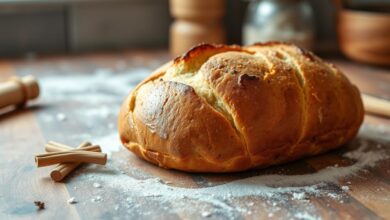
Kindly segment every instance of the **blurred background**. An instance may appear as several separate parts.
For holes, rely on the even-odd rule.
[[[119,50],[131,48],[145,48],[162,49],[171,47],[172,54],[177,55],[188,48],[188,44],[198,41],[203,42],[210,40],[200,35],[215,36],[211,41],[233,44],[247,44],[257,41],[264,41],[271,39],[295,42],[299,45],[315,51],[320,54],[335,53],[339,52],[340,44],[337,23],[340,10],[358,9],[364,11],[378,11],[388,16],[390,0],[352,0],[346,1],[341,5],[341,1],[323,0],[265,0],[261,1],[238,0],[182,1],[174,0],[170,1],[166,0],[0,0],[0,56],[34,56],[38,54],[57,54],[110,50]],[[191,34],[197,36],[189,41]],[[387,23],[387,35],[390,29]],[[198,8],[203,14],[199,15]],[[207,29],[207,24],[210,28],[211,32]],[[387,37],[387,46],[390,41]],[[385,64],[389,61],[384,59]],[[219,33],[215,33],[218,28]]]

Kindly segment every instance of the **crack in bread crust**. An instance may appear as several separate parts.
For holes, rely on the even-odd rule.
[[[295,71],[294,70],[294,75],[295,75],[299,83],[299,85],[304,92],[305,90],[305,77],[301,70],[297,64],[297,60],[294,59],[288,52],[283,50],[283,48],[279,49],[276,50],[281,53],[286,57],[288,61],[292,61],[290,63],[292,67],[293,67]]]
[[[284,55],[289,61],[292,61],[290,63],[294,70],[294,74],[297,80],[298,80],[300,91],[301,89],[301,94],[303,98],[302,107],[303,110],[302,115],[302,125],[300,135],[295,144],[290,147],[289,152],[289,153],[293,151],[294,151],[295,147],[301,142],[304,136],[306,128],[307,120],[308,109],[307,102],[307,92],[305,88],[305,79],[304,74],[303,74],[301,69],[297,63],[298,61],[293,58],[289,52],[283,50],[283,49],[277,50]]]
[[[201,98],[213,109],[220,114],[230,123],[232,128],[235,130],[237,135],[242,139],[243,143],[246,143],[245,139],[242,133],[236,123],[229,105],[221,98],[223,97],[218,96],[215,91],[210,84],[205,78],[202,72],[201,73],[199,69],[193,72],[187,73],[175,73],[174,70],[169,71],[161,78],[165,81],[172,81],[181,83],[189,86],[193,88],[196,94]],[[203,63],[207,62],[206,58]]]
[[[230,123],[236,132],[236,133],[240,138],[243,143],[245,150],[246,153],[250,160],[251,165],[252,163],[252,158],[250,153],[248,147],[247,141],[243,133],[237,124],[236,120],[233,116],[232,110],[227,102],[223,101],[222,97],[218,96],[214,90],[206,80],[207,85],[210,87],[210,88],[213,94],[216,98],[218,100],[223,103],[222,107],[223,105],[224,112],[222,113]],[[209,103],[215,110],[216,108],[216,107]]]

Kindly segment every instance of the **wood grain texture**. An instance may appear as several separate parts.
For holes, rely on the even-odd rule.
[[[366,141],[371,149],[380,144],[390,156],[390,147],[388,142],[382,142],[380,136],[390,136],[390,131],[385,129],[379,134],[360,136],[340,150],[279,166],[245,172],[230,174],[194,174],[162,169],[139,159],[125,149],[113,153],[108,166],[83,165],[61,183],[55,183],[49,178],[50,168],[35,169],[33,155],[44,152],[44,145],[47,140],[54,140],[76,147],[80,142],[102,135],[97,130],[107,131],[106,126],[110,123],[115,123],[116,115],[111,115],[103,120],[97,119],[89,124],[77,113],[92,106],[83,106],[83,103],[70,99],[66,102],[58,103],[41,99],[28,105],[27,109],[0,113],[0,156],[5,159],[0,160],[0,219],[30,219],[34,218],[47,219],[161,219],[199,219],[203,218],[216,219],[305,219],[295,215],[303,210],[307,210],[307,206],[313,206],[313,214],[323,219],[390,219],[390,160],[384,160],[376,166],[360,170],[359,175],[343,177],[330,184],[325,184],[321,196],[307,195],[306,204],[289,197],[284,203],[273,197],[267,198],[247,196],[227,202],[232,207],[247,207],[251,212],[234,211],[230,213],[216,212],[210,217],[202,217],[201,210],[220,210],[216,204],[201,203],[202,209],[190,201],[185,204],[190,209],[185,209],[177,202],[173,200],[164,201],[152,200],[146,197],[134,199],[129,193],[117,188],[111,188],[105,185],[101,188],[96,188],[91,185],[100,181],[99,177],[125,175],[138,179],[158,178],[166,184],[181,188],[198,189],[221,185],[249,177],[273,174],[294,175],[313,174],[329,166],[349,166],[355,162],[341,156],[357,147],[356,143],[362,140]],[[20,75],[32,74],[43,77],[52,74],[60,74],[64,75],[72,73],[90,74],[101,68],[110,69],[118,69],[118,62],[126,62],[126,68],[154,68],[169,59],[167,53],[162,51],[126,51],[113,54],[94,54],[65,57],[48,57],[31,61],[21,60],[0,61],[0,80],[15,74]],[[370,67],[360,64],[351,63],[341,59],[328,59],[344,71],[363,92],[390,100],[390,70]],[[365,126],[390,127],[390,119],[366,115]],[[65,113],[69,120],[62,122],[44,120],[49,115],[55,115],[59,112]],[[46,203],[46,210],[37,211],[33,203],[34,200],[40,200]],[[66,202],[71,197],[75,197],[79,203],[71,205]],[[338,196],[342,199],[335,200],[328,196],[328,193]],[[340,187],[349,185],[351,190],[345,191]],[[90,136],[79,136],[86,131],[90,132]],[[100,195],[103,201],[93,202]],[[278,212],[270,212],[277,208]]]
[[[66,202],[69,197],[69,195],[65,185],[54,183],[47,177],[48,169],[35,170],[33,158],[35,154],[42,151],[42,147],[45,143],[45,139],[35,118],[34,111],[39,111],[39,106],[6,113],[0,115],[0,143],[1,147],[0,156],[2,159],[0,163],[0,195],[1,205],[0,219],[9,219],[42,218],[46,219],[63,218],[78,219],[79,217],[74,207],[66,206]],[[0,72],[2,78],[11,76],[15,74],[14,69],[8,62],[0,62]],[[33,201],[44,201],[46,209],[51,209],[50,213],[45,210],[37,211]]]

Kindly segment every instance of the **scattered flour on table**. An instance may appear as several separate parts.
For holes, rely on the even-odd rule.
[[[112,152],[116,152],[120,150],[122,147],[122,145],[120,141],[119,135],[116,131],[116,133],[110,134],[106,136],[97,137],[93,137],[91,142],[95,144],[95,143],[99,145],[104,153],[107,153],[108,157],[109,160],[111,157]]]
[[[199,214],[203,217],[207,218],[213,216],[217,212],[224,213],[228,219],[234,219],[242,214],[251,215],[257,210],[252,201],[246,204],[241,204],[237,202],[237,198],[244,197],[251,197],[260,198],[263,200],[270,201],[265,208],[271,217],[279,211],[283,207],[288,206],[287,201],[293,200],[300,204],[303,211],[297,212],[292,212],[288,218],[293,219],[320,219],[316,214],[316,207],[310,203],[309,197],[326,197],[337,201],[340,203],[345,203],[343,193],[336,193],[327,191],[325,185],[331,183],[337,184],[340,179],[350,176],[357,175],[364,169],[375,166],[378,162],[389,158],[385,150],[380,148],[370,149],[367,141],[363,140],[359,140],[359,146],[354,150],[344,153],[343,157],[351,159],[356,162],[349,166],[327,167],[314,173],[301,175],[279,175],[275,174],[254,176],[247,178],[235,180],[224,184],[201,188],[184,188],[168,185],[158,178],[137,179],[121,173],[111,164],[107,166],[118,171],[115,175],[95,175],[88,173],[82,173],[80,178],[86,181],[98,181],[103,184],[108,188],[120,190],[122,194],[126,194],[131,195],[123,202],[132,207],[138,203],[138,198],[147,198],[152,201],[156,201],[160,204],[172,205],[171,201],[175,201],[173,210],[189,210],[188,201],[197,202],[201,202],[209,204],[213,207],[212,211],[208,211],[207,207]],[[351,189],[348,185],[340,188],[345,192]]]
[[[42,90],[42,100],[49,100],[51,101],[56,100],[60,101],[65,100],[75,100],[87,103],[97,104],[105,101],[116,100],[122,100],[131,90],[137,84],[151,73],[151,70],[146,68],[136,68],[114,73],[109,69],[97,69],[94,73],[84,74],[76,73],[70,74],[45,76],[39,79]]]
[[[361,137],[367,137],[371,139],[387,141],[390,141],[390,135],[388,135],[388,133],[390,130],[390,126],[382,124],[378,125],[372,125],[363,123],[361,127],[360,126],[359,135]],[[382,146],[378,144],[378,148]]]
[[[294,217],[298,219],[307,220],[319,220],[322,218],[317,217],[313,217],[313,216],[306,212],[299,212],[295,214]]]
[[[305,193],[306,192],[301,192],[297,193],[296,192],[292,193],[292,196],[293,200],[304,200],[306,198]]]
[[[92,202],[102,202],[103,200],[104,199],[100,196],[96,196],[92,198],[91,201]]]
[[[69,141],[73,139],[78,141],[83,140],[88,140],[95,144],[99,144],[104,152],[107,152],[110,159],[110,153],[119,150],[121,147],[118,132],[116,131],[117,119],[121,103],[134,87],[151,73],[151,70],[147,68],[125,68],[126,64],[124,61],[118,63],[120,72],[113,72],[113,70],[101,68],[92,73],[78,73],[55,75],[54,74],[43,76],[39,78],[42,94],[39,101],[45,106],[50,106],[47,111],[38,115],[41,120],[50,127],[57,127],[59,130],[68,123],[78,127],[82,127],[81,132],[69,135],[65,138]],[[62,111],[66,105],[66,114]],[[57,124],[61,121],[61,125]]]

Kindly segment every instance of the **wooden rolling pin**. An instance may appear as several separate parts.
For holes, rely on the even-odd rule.
[[[390,101],[383,99],[374,97],[369,95],[364,94],[360,95],[362,96],[365,112],[376,114],[384,116],[390,117]]]
[[[7,81],[0,83],[0,108],[11,106],[21,106],[25,104],[28,100],[33,99],[39,96],[39,87],[37,81],[33,76],[29,75],[21,78],[17,77],[12,78]]]

